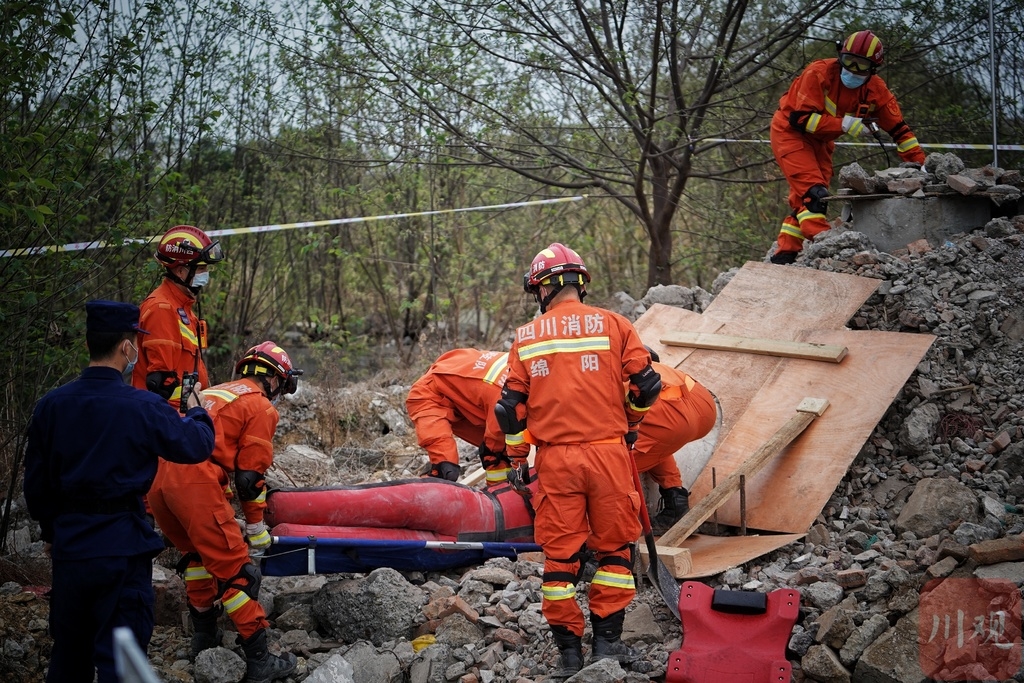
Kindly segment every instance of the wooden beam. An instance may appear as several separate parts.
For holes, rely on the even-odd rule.
[[[819,416],[824,413],[829,405],[827,399],[804,398],[796,408],[796,414],[787,421],[774,435],[749,457],[724,481],[717,486],[659,539],[658,543],[662,546],[677,546],[699,528],[701,524],[711,517],[717,509],[739,490],[740,475],[745,476],[748,480],[791,443]]]
[[[745,337],[717,334],[682,331],[673,331],[665,334],[659,341],[664,345],[690,347],[723,351],[732,351],[839,363],[848,353],[847,347],[835,345]]]
[[[690,549],[678,547],[664,547],[657,545],[658,559],[667,567],[672,575],[677,579],[687,576],[692,570],[692,558]],[[646,572],[649,565],[649,554],[645,544],[639,542],[637,546],[640,554],[642,571]]]

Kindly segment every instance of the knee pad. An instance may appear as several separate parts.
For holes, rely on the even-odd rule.
[[[234,588],[246,594],[254,601],[258,601],[262,577],[261,571],[257,565],[250,563],[246,563],[235,576],[228,580],[221,594],[229,588]]]
[[[826,214],[827,203],[822,199],[830,195],[827,187],[819,184],[811,187],[802,199],[809,210],[815,213]]]

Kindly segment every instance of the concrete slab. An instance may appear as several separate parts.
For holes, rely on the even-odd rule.
[[[866,235],[880,250],[890,252],[920,239],[927,239],[932,246],[941,246],[949,236],[983,227],[992,218],[992,201],[987,197],[973,197],[954,195],[945,195],[938,197],[903,197],[873,198],[843,197],[843,205],[851,207],[853,229]]]

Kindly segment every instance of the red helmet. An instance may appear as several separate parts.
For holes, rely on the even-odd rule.
[[[841,44],[839,50],[839,61],[842,66],[855,73],[867,73],[872,72],[883,63],[883,46],[881,41],[872,31],[863,30],[854,33],[847,37]]]
[[[573,250],[560,243],[553,243],[536,255],[533,259],[529,273],[524,277],[524,288],[528,291],[532,291],[540,285],[557,284],[563,285],[568,284],[586,285],[591,279],[589,273],[581,257]],[[577,273],[577,276],[565,277],[568,273]]]
[[[243,357],[236,363],[235,372],[244,377],[248,376],[255,377],[270,375],[277,375],[281,381],[278,393],[292,394],[297,390],[297,377],[303,374],[302,370],[294,369],[290,358],[287,353],[273,341],[266,341],[249,349]]]
[[[201,265],[213,264],[223,260],[224,255],[219,243],[210,240],[206,233],[196,227],[187,225],[180,225],[172,228],[166,232],[160,240],[155,256],[158,261],[166,267],[173,268],[178,266]]]

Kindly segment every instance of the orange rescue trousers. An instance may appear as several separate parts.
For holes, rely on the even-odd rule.
[[[201,611],[211,608],[219,597],[242,639],[246,639],[269,626],[265,612],[257,599],[245,592],[246,578],[241,575],[243,568],[250,563],[248,548],[235,517],[234,511],[225,494],[221,475],[226,475],[223,469],[211,462],[194,465],[180,465],[161,460],[148,500],[159,528],[182,554],[195,553],[202,559],[189,562],[184,576],[189,604]],[[221,595],[221,586],[226,586]]]
[[[812,187],[819,185],[828,188],[832,177],[834,142],[818,140],[794,130],[785,129],[773,121],[772,147],[779,165],[789,185],[788,202],[794,213],[784,219],[778,239],[779,251],[797,252],[801,250],[805,239],[810,239],[831,228],[824,214],[809,210],[804,203],[804,198]]]
[[[648,474],[662,489],[683,488],[679,469],[674,458],[675,452],[684,445],[702,438],[708,434],[714,426],[717,416],[717,407],[712,393],[701,384],[694,382],[685,395],[679,391],[664,391],[641,425],[638,438],[633,452],[638,472]]]
[[[627,607],[636,593],[632,572],[634,543],[641,533],[639,520],[640,496],[633,486],[631,456],[621,440],[617,443],[593,443],[539,446],[536,458],[539,489],[533,500],[536,512],[534,532],[536,541],[541,545],[545,556],[542,611],[550,626],[564,626],[577,635],[583,635],[585,619],[575,595],[576,578],[580,570],[579,552],[585,543],[595,552],[598,567],[589,589],[590,613],[602,618]]]

